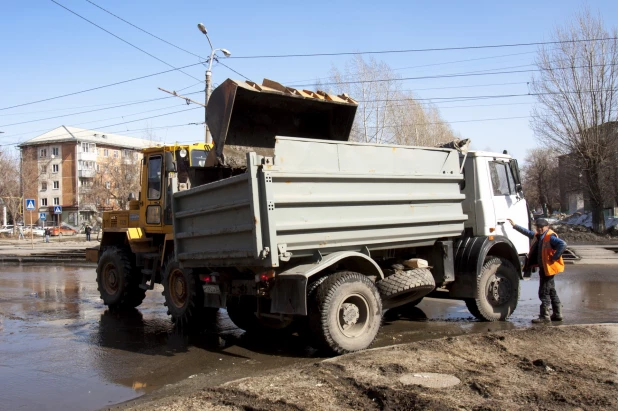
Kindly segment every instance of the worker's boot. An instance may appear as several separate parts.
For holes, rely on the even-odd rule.
[[[559,322],[563,321],[562,310],[562,306],[559,302],[558,304],[552,304],[552,308],[553,312],[551,316],[551,321],[558,322]]]
[[[532,323],[539,324],[549,323],[551,322],[549,310],[549,306],[542,304],[540,307],[540,313],[538,318],[532,320]]]

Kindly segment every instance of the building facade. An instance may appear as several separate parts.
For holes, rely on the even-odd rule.
[[[22,183],[24,198],[36,199],[37,209],[33,213],[33,221],[38,221],[41,214],[45,215],[47,225],[57,224],[61,222],[76,226],[92,221],[101,210],[123,207],[126,202],[119,193],[123,191],[116,182],[122,173],[122,181],[126,180],[139,185],[139,165],[141,161],[141,149],[156,145],[153,141],[98,131],[65,126],[61,126],[44,134],[29,140],[19,145],[21,152]],[[25,221],[30,222],[29,212],[25,211]],[[61,214],[53,213],[57,206],[61,207]]]

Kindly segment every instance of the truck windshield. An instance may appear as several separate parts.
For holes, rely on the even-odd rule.
[[[205,150],[192,150],[190,156],[191,154],[191,159],[190,166],[193,167],[205,167],[206,159],[207,155]]]

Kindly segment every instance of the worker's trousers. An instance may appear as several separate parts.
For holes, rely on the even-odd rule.
[[[547,307],[560,305],[560,300],[557,294],[555,287],[555,283],[554,276],[545,276],[541,271],[540,273],[539,290],[538,294],[542,304]]]

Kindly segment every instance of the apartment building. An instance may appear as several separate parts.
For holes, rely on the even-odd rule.
[[[141,148],[157,145],[153,141],[99,131],[66,126],[61,126],[18,145],[21,151],[22,186],[25,198],[35,198],[38,209],[33,212],[33,221],[38,221],[40,213],[45,213],[47,224],[65,222],[76,226],[91,219],[99,212],[105,209],[119,208],[119,200],[112,195],[112,184],[110,174],[119,173],[119,166],[139,165],[141,158]],[[54,206],[62,206],[62,215],[54,215]],[[30,221],[30,214],[26,212],[26,221]],[[139,173],[139,167],[136,172],[128,172],[132,174]],[[112,171],[109,165],[114,164]]]

